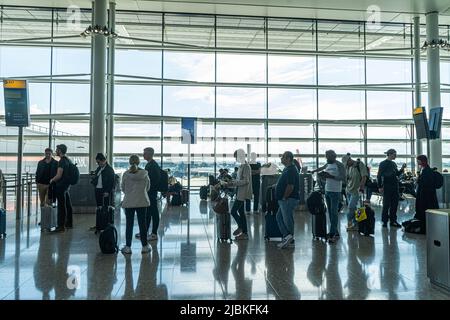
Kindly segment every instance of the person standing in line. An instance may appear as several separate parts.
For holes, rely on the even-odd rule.
[[[378,174],[377,175],[377,181],[380,194],[383,196],[382,219],[383,227],[386,228],[388,220],[390,220],[390,227],[401,228],[401,226],[397,221],[397,211],[399,199],[399,177],[404,171],[406,164],[403,164],[400,170],[398,170],[397,165],[394,161],[396,158],[397,154],[395,149],[390,149],[385,153],[387,158],[379,164]]]
[[[346,176],[345,166],[340,162],[336,160],[337,156],[334,150],[327,150],[325,154],[327,160],[327,164],[311,172],[319,172],[320,177],[326,179],[325,186],[325,194],[330,222],[330,232],[327,236],[330,242],[335,243],[340,237],[338,230],[338,208],[342,192],[342,184]]]
[[[52,155],[53,153],[52,149],[46,147],[45,152],[45,157],[38,162],[37,169],[35,175],[36,182],[39,194],[40,206],[43,207],[49,203],[48,194],[49,196],[49,190],[50,180],[56,175],[58,167],[58,161],[55,160]]]
[[[252,176],[252,180],[253,200],[253,213],[257,213],[259,209],[259,197],[260,191],[261,169],[261,163],[257,161],[257,155],[254,151],[250,155],[250,164]],[[251,200],[246,200],[246,211],[249,212],[251,211]]]
[[[233,233],[235,240],[248,240],[248,235],[247,222],[245,213],[244,206],[246,200],[251,199],[252,195],[252,182],[251,169],[249,165],[245,159],[245,152],[243,149],[239,149],[234,152],[234,156],[239,164],[240,163],[237,174],[237,179],[233,180],[229,182],[225,182],[225,187],[236,187],[236,198],[234,202],[233,206],[231,210],[231,214],[237,223],[238,227]]]
[[[56,176],[52,178],[49,182],[50,185],[54,184],[54,190],[57,201],[57,209],[58,213],[57,222],[57,226],[53,232],[56,233],[65,231],[65,229],[69,229],[73,228],[72,210],[72,206],[70,197],[69,193],[70,183],[69,184],[70,179],[69,174],[70,176],[69,168],[71,164],[70,160],[67,156],[67,145],[61,144],[56,146],[56,154],[60,159],[58,163],[58,167]]]
[[[144,254],[150,252],[150,246],[148,246],[146,217],[148,208],[151,204],[149,198],[148,193],[150,189],[150,180],[146,171],[138,167],[140,161],[138,155],[132,155],[129,159],[130,168],[123,175],[121,185],[121,189],[124,194],[124,199],[121,207],[125,209],[126,221],[126,245],[120,250],[124,254],[131,254],[132,252],[131,247],[134,223],[134,215],[136,211],[137,216],[142,247],[141,253]]]
[[[295,248],[294,229],[294,211],[299,202],[299,173],[293,162],[294,158],[292,152],[286,151],[281,158],[281,162],[285,167],[276,185],[276,197],[279,207],[276,218],[279,228],[283,237],[281,242],[277,245],[279,249],[290,248]]]
[[[95,193],[96,203],[98,207],[105,206],[109,206],[111,198],[111,194],[114,188],[115,177],[115,173],[112,167],[108,163],[106,157],[101,153],[96,154],[96,161],[98,165],[97,169],[94,173],[94,177],[91,182],[95,187]]]
[[[157,233],[160,219],[157,200],[158,188],[161,176],[160,168],[156,161],[153,159],[154,155],[154,149],[150,147],[144,149],[143,156],[147,163],[144,169],[147,171],[150,181],[150,188],[148,192],[148,196],[150,203],[150,205],[147,210],[146,219],[146,223],[147,233],[150,229],[150,225],[153,219],[152,230],[151,234],[147,236],[149,241],[156,241],[158,238]],[[135,235],[138,239],[140,235],[139,233]]]

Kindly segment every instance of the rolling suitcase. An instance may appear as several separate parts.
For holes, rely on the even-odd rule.
[[[364,221],[358,222],[358,232],[363,234],[366,236],[374,235],[375,225],[375,215],[373,210],[369,206],[365,206],[365,212],[367,217]]]
[[[98,207],[96,211],[96,233],[97,233],[106,229],[106,227],[110,224],[114,224],[114,207],[110,206],[106,206],[105,203],[102,207]]]
[[[326,215],[324,214],[315,214],[317,215],[312,215],[312,229],[313,239],[315,240],[319,240],[321,239],[326,240],[327,236],[327,226]]]
[[[182,189],[181,192],[181,203],[182,201],[181,205],[185,205],[186,203],[186,206],[189,202],[189,190],[187,189]]]
[[[272,214],[276,214],[278,211],[278,202],[276,198],[276,184],[271,186],[267,189],[266,198],[266,205],[267,213]]]
[[[279,240],[279,238],[283,238],[276,219],[276,214],[266,213],[265,218],[265,239],[268,241]]]
[[[2,208],[0,208],[0,238],[6,238],[6,210]]]
[[[203,186],[201,187],[200,188],[200,199],[203,200],[207,200],[208,192],[208,186]]]
[[[56,227],[57,221],[57,207],[53,205],[51,206],[47,206],[41,207],[41,220],[40,222],[41,232],[47,232],[51,231],[52,228]]]
[[[218,242],[226,242],[228,241],[232,242],[231,237],[231,221],[229,212],[224,214],[216,214],[217,235]]]

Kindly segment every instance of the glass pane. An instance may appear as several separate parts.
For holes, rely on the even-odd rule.
[[[319,140],[319,156],[324,155],[327,150],[334,150],[338,156],[338,160],[347,153],[350,153],[354,155],[360,155],[364,154],[364,145],[362,141],[347,141],[343,142],[333,141],[334,142],[327,141],[323,141]]]
[[[162,14],[158,13],[136,12],[116,12],[116,32],[123,37],[133,38],[129,39],[118,38],[115,42],[119,45],[126,45],[132,47],[132,46],[145,45],[161,46],[162,38]]]
[[[264,118],[266,113],[265,111],[266,107],[266,90],[257,88],[217,88],[217,117],[222,118]]]
[[[215,62],[215,58],[213,53],[176,52],[170,52],[164,52],[164,78],[168,79],[185,80],[203,82],[214,82]]]
[[[214,88],[206,87],[195,87],[181,86],[177,87],[173,86],[166,86],[164,89],[164,115],[167,116],[196,117],[214,117]]]
[[[410,55],[412,45],[411,40],[412,24],[380,24],[376,25],[367,23],[366,26],[366,49],[369,54],[374,49],[373,53],[395,55]],[[386,48],[386,51],[382,50]]]
[[[412,81],[411,60],[397,60],[375,59],[367,59],[367,83],[372,84],[397,83],[411,83]]]
[[[368,139],[408,139],[409,135],[407,130],[405,126],[375,126],[369,125],[367,128],[367,135]]]
[[[214,47],[215,42],[214,35],[214,16],[184,15],[178,15],[166,14],[165,17],[164,41],[168,42],[167,46],[171,46],[172,44],[189,45],[205,47]]]
[[[4,8],[2,6],[2,18],[0,32],[1,40],[24,39],[47,37],[51,38],[51,25],[52,11],[49,9],[35,9],[19,7],[17,8],[10,8],[12,7]],[[50,42],[50,38],[45,41]]]
[[[53,100],[52,107],[52,114],[59,113],[90,113],[90,84],[59,84],[53,83],[52,100]]]
[[[50,84],[46,83],[28,83],[29,89],[29,98],[30,114],[50,114]],[[2,100],[0,103],[0,107],[3,112],[4,108],[1,106],[4,104],[3,93],[3,89],[0,98]]]
[[[319,57],[318,64],[318,76],[320,85],[333,85],[356,84],[364,84],[364,59],[360,58],[353,58],[341,57],[337,58],[333,57]]]
[[[410,141],[400,142],[371,142],[369,139],[368,144],[368,150],[369,150],[368,154],[373,155],[378,155],[383,156],[386,151],[390,149],[394,149],[396,150],[398,155],[410,155],[411,153],[411,145]]]
[[[130,50],[116,49],[115,54],[115,75],[122,75],[148,77],[161,78],[161,51],[139,50]],[[120,79],[122,77],[117,76],[116,79]],[[126,80],[133,80],[127,77]]]
[[[412,116],[412,93],[408,92],[397,92],[367,91],[367,119],[410,119]]]
[[[315,57],[301,56],[270,55],[269,55],[268,58],[268,82],[272,84],[308,84],[312,85],[316,84],[316,61]]]
[[[0,47],[0,77],[21,77],[41,75],[42,76],[46,76],[50,75],[50,54],[51,52],[49,47],[45,48],[37,47]],[[27,63],[31,61],[34,63]]]
[[[312,51],[315,50],[315,32],[313,31],[315,22],[308,20],[304,21],[296,19],[276,19],[268,18],[268,45],[269,49],[288,50],[300,50],[304,51],[308,50]]]
[[[91,49],[71,48],[54,48],[53,55],[53,75],[76,74],[90,74],[91,72],[90,62],[91,58]],[[90,76],[84,76],[82,77],[79,76],[75,77],[71,77],[69,78],[84,79],[90,79]]]
[[[251,152],[256,152],[261,158],[265,153],[265,132],[263,123],[253,123],[232,122],[228,123],[217,123],[216,128],[216,151],[218,156],[232,158],[234,151],[240,148],[247,152],[247,145],[251,144]]]
[[[317,116],[316,111],[316,90],[288,89],[269,89],[269,94],[268,109],[270,119],[316,119]]]
[[[266,57],[262,55],[238,54],[218,53],[217,56],[217,82],[248,83],[266,83]]]
[[[68,43],[80,45],[85,46],[89,48],[91,44],[91,37],[81,37],[80,34],[85,31],[86,27],[92,24],[92,13],[90,9],[86,10],[85,9],[77,11],[76,9],[69,9],[55,9],[54,14],[53,31],[54,37],[53,41],[59,43]],[[65,37],[63,38],[57,38],[59,37]]]
[[[264,19],[262,18],[236,17],[226,16],[217,16],[217,47],[256,49],[265,49]]]
[[[337,22],[328,22],[319,22],[318,25],[318,51],[334,51],[357,50],[364,50],[364,43],[363,26],[358,23],[349,23],[341,21]]]
[[[364,119],[364,99],[365,101],[364,92],[360,91],[334,90],[319,90],[319,119],[345,120],[346,119]]]
[[[314,129],[313,125],[301,124],[303,125],[297,125],[278,123],[269,123],[269,129],[268,136],[271,141],[278,138],[309,138],[314,139]]]
[[[342,138],[348,138],[361,139],[364,137],[363,136],[360,125],[346,126],[337,126],[319,125],[319,138],[333,138],[337,139]]]
[[[115,113],[130,114],[159,115],[161,115],[161,86],[131,85],[115,85]]]

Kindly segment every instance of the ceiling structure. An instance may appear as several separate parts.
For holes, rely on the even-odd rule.
[[[446,0],[330,0],[167,0],[163,1],[147,0],[115,0],[118,10],[173,12],[220,14],[280,17],[330,19],[335,20],[354,20],[363,21],[367,19],[372,8],[379,8],[381,21],[386,22],[400,22],[409,23],[415,15],[421,15],[424,23],[424,14],[433,11],[439,11],[441,24],[450,24],[450,1]],[[64,8],[72,5],[76,5],[82,8],[91,8],[91,1],[87,0],[0,0],[0,4],[5,5],[52,7]]]

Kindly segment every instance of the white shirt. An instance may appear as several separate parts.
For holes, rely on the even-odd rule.
[[[326,182],[325,189],[326,192],[339,192],[339,194],[342,190],[342,181],[329,178],[326,178]],[[332,163],[334,164],[327,164],[327,166],[325,170],[324,171],[335,177],[339,175],[338,172],[338,168],[336,163]]]
[[[98,182],[96,188],[99,189],[103,188],[102,180],[102,176],[101,174],[105,167],[102,167],[99,171],[97,175],[98,177]]]

